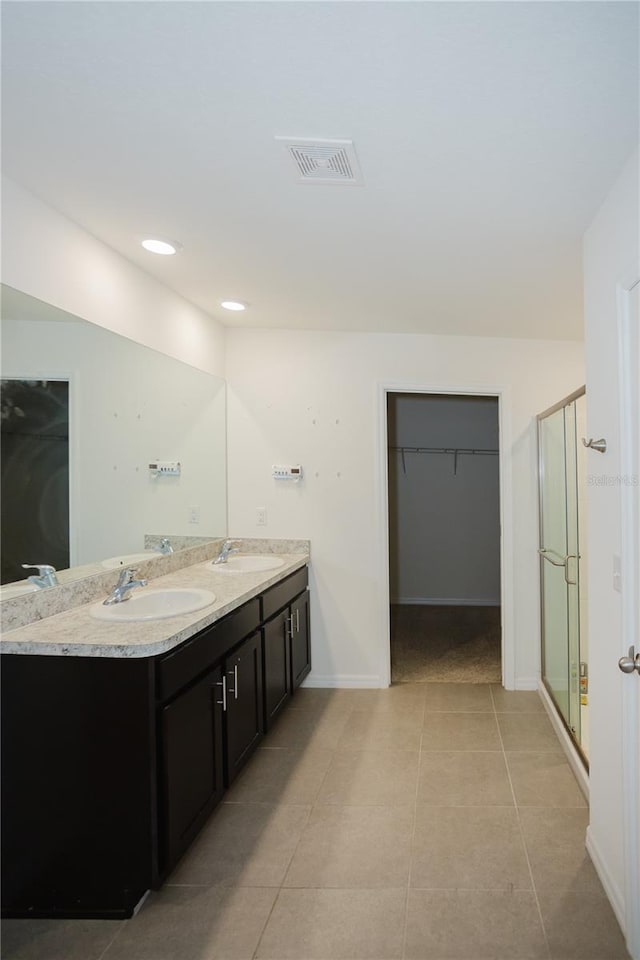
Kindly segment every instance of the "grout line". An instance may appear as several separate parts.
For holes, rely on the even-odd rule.
[[[418,755],[418,765],[413,810],[413,824],[408,848],[409,859],[407,879],[404,926],[402,936],[402,942],[401,955],[406,958],[407,935],[411,888],[411,883],[414,845],[417,825],[417,809],[419,792],[422,761],[422,747],[425,734],[424,726],[426,714],[426,695],[423,695],[423,704]]]
[[[543,918],[532,868],[521,819],[520,814],[520,809],[516,797],[510,770],[507,760],[507,755],[498,718],[493,691],[490,686],[490,692],[503,755],[504,764],[506,769],[516,814],[520,837],[526,860],[530,878],[531,886],[535,900],[537,910],[547,952],[548,958],[551,958],[551,951]]]
[[[120,925],[107,945],[97,958],[97,960],[102,960],[106,957],[108,952],[132,918],[131,918],[120,921]]]

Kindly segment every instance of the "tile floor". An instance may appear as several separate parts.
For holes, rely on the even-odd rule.
[[[301,690],[160,892],[153,893],[131,921],[10,920],[3,924],[2,960],[401,960],[524,960],[621,960],[627,956],[621,934],[583,845],[588,810],[536,693],[503,691],[497,684],[404,684],[383,691]]]

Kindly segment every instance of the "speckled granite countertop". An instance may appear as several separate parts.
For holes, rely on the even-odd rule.
[[[92,603],[53,615],[5,633],[0,643],[0,652],[4,654],[46,655],[121,658],[138,658],[158,655],[170,650],[305,565],[309,562],[309,553],[279,554],[285,566],[267,572],[228,574],[217,572],[210,562],[197,563],[152,580],[149,585],[153,589],[195,587],[211,590],[217,599],[210,606],[196,612],[154,621],[119,623],[96,620],[89,613]]]

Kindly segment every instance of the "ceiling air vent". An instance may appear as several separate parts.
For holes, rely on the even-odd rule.
[[[294,163],[298,174],[298,183],[332,183],[355,184],[363,182],[352,141],[327,139],[315,140],[301,138],[297,139],[281,137],[274,138],[283,144]]]

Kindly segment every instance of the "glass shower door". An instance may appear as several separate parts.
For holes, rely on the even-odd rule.
[[[541,594],[542,598],[542,672],[543,680],[565,723],[577,742],[581,744],[581,666],[580,643],[578,484],[578,459],[576,425],[576,398],[569,398],[563,404],[539,417]]]

